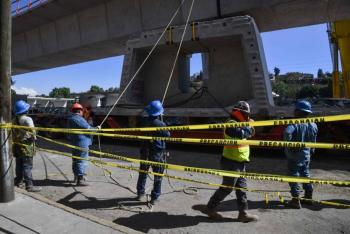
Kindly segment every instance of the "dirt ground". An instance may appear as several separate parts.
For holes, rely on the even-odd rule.
[[[73,175],[71,171],[71,159],[64,157],[43,152],[38,152],[34,162],[33,176],[37,185],[43,187],[41,195],[70,207],[145,233],[317,233],[350,233],[350,209],[346,209],[322,205],[310,206],[305,206],[300,210],[285,209],[277,197],[268,197],[269,201],[267,205],[263,193],[248,193],[250,212],[259,216],[261,221],[246,224],[237,222],[237,210],[234,192],[217,208],[226,218],[219,221],[214,221],[209,219],[199,211],[207,202],[209,198],[216,188],[202,185],[174,180],[163,179],[162,193],[160,202],[150,210],[146,203],[140,202],[135,200],[137,173],[121,169],[110,168],[117,183],[106,177],[101,169],[90,164],[88,168],[88,179],[91,185],[87,187],[78,187],[72,186]],[[193,146],[180,147],[173,145],[170,151],[169,163],[208,168],[219,168],[220,151],[216,149]],[[317,157],[312,158],[311,171],[313,177],[329,179],[349,180],[350,174],[350,159],[348,154],[334,156],[332,152],[320,151]],[[252,151],[251,162],[247,166],[247,171],[275,174],[286,174],[286,163],[282,151],[273,152],[269,151]],[[350,187],[324,186],[315,186],[315,199],[324,200],[350,204]],[[289,195],[289,185],[284,183],[258,181],[248,180],[248,187],[265,191],[281,191],[282,194]],[[102,151],[133,157],[138,156],[138,147],[117,143],[102,144]],[[168,174],[217,183],[221,183],[221,177],[175,171],[168,171]],[[39,146],[69,152],[69,150],[48,143],[40,142]],[[150,193],[153,182],[148,179],[146,192]],[[184,188],[197,187],[197,192]]]

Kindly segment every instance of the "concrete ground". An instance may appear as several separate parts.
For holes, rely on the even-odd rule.
[[[63,205],[50,201],[39,195],[31,194],[24,191],[26,190],[16,189],[16,196],[15,200],[9,203],[0,203],[0,233],[10,234],[33,233],[102,233],[135,233],[135,231],[109,222],[72,209]]]
[[[279,191],[283,194],[289,195],[289,188],[288,184],[274,182],[256,181],[249,180],[248,184],[249,188],[259,189],[262,193],[248,193],[250,213],[259,215],[260,222],[246,224],[236,222],[237,212],[234,192],[217,208],[226,218],[219,221],[214,221],[209,219],[199,211],[207,201],[216,188],[186,182],[164,179],[161,200],[151,211],[146,203],[135,200],[135,189],[137,178],[137,173],[121,169],[110,168],[113,172],[116,182],[104,175],[102,170],[90,164],[88,170],[89,187],[76,187],[72,185],[71,159],[40,151],[35,158],[33,174],[37,185],[42,186],[43,190],[40,194],[52,200],[78,210],[135,230],[147,233],[317,233],[350,233],[350,209],[320,205],[304,207],[300,210],[287,209],[281,203],[278,197],[268,196],[269,201],[266,205],[264,191]],[[311,166],[312,177],[345,180],[349,180],[350,170],[348,154],[341,157],[335,157],[328,151],[319,152],[319,156],[314,157]],[[170,163],[211,168],[219,168],[219,153],[215,150],[205,148],[197,146],[188,146],[184,148],[171,150]],[[265,152],[252,152],[252,162],[247,165],[248,171],[276,174],[285,174],[286,164],[283,154],[279,152],[272,154]],[[324,200],[350,204],[350,187],[323,186],[315,186],[315,199]],[[108,144],[102,145],[102,151],[129,156],[138,156],[138,147],[121,145],[116,141],[115,145]],[[168,174],[215,183],[220,183],[222,178],[206,175],[173,171],[169,171]],[[46,143],[39,143],[43,147],[65,151],[69,150]],[[152,181],[148,180],[148,194],[152,188]],[[196,187],[197,191],[184,188]]]

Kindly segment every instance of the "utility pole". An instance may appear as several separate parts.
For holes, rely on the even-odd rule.
[[[11,0],[0,0],[0,124],[6,124],[11,122],[11,47],[12,27],[11,4]],[[4,203],[12,201],[15,198],[14,193],[13,167],[12,144],[11,146],[12,140],[10,133],[11,129],[0,128],[0,198],[0,202]]]

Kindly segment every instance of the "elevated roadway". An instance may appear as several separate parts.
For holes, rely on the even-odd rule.
[[[180,0],[104,0],[47,0],[25,12],[15,15],[13,19],[13,74],[19,74],[87,61],[97,59],[125,54],[125,44],[128,39],[140,36],[141,32],[162,28],[167,24],[171,16],[180,3]],[[261,32],[300,26],[322,23],[350,18],[350,0],[251,0],[243,1],[221,0],[197,0],[192,14],[191,21],[202,21],[240,15],[249,15],[254,18]],[[191,1],[187,0],[174,22],[175,26],[184,24]]]

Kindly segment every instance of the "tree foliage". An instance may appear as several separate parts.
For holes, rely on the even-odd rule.
[[[319,94],[319,88],[315,85],[304,85],[298,92],[296,96],[299,99],[306,98],[311,97],[309,98],[317,97]]]
[[[106,92],[109,92],[118,93],[120,89],[119,87],[111,87],[107,89]]]
[[[278,67],[274,67],[274,73],[275,77],[278,77],[280,73],[280,69]]]
[[[299,98],[308,98],[321,97],[323,98],[332,97],[332,74],[328,72],[323,72],[323,70],[319,68],[318,73],[318,78],[315,80],[312,74],[296,72],[289,72],[283,75],[279,75],[276,79],[272,84],[272,89],[275,93],[279,95],[275,100],[277,104],[283,104],[288,103],[288,100]],[[342,85],[342,82],[339,83]],[[341,79],[340,75],[340,81]]]
[[[94,93],[100,93],[104,92],[104,89],[96,85],[92,85],[90,88],[89,92]]]
[[[328,85],[325,87],[321,87],[319,90],[319,95],[322,97],[332,97],[333,95],[333,86],[332,79],[328,79]]]
[[[317,76],[318,79],[322,79],[326,77],[326,76],[322,69],[318,69]]]
[[[50,97],[61,98],[69,98],[70,94],[70,88],[66,87],[57,88],[55,87],[49,94]]]

